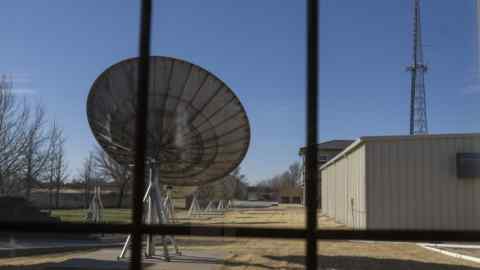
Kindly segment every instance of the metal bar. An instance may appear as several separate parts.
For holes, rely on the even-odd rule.
[[[317,200],[318,173],[317,156],[318,101],[318,8],[318,0],[308,0],[307,3],[307,56],[307,77],[306,102],[307,108],[306,139],[307,143],[306,160],[306,177],[305,181],[306,203],[306,257],[305,264],[307,270],[317,270],[317,243],[316,239],[317,223],[317,209],[318,205]]]
[[[0,231],[5,232],[46,233],[68,233],[77,234],[100,233],[109,233],[128,234],[135,229],[139,228],[144,234],[169,235],[200,236],[215,237],[223,237],[226,235],[245,238],[299,239],[303,239],[307,236],[307,231],[303,229],[266,228],[236,227],[230,226],[226,227],[222,226],[207,226],[195,225],[195,226],[172,224],[157,224],[153,225],[145,224],[138,226],[132,224],[76,223],[11,222],[0,222]],[[440,231],[396,230],[318,230],[313,237],[322,240],[360,240],[383,241],[420,242],[480,242],[480,230],[474,231]]]
[[[142,234],[143,212],[143,197],[145,177],[145,162],[146,140],[146,134],[148,111],[149,67],[151,30],[152,0],[141,0],[141,16],[139,45],[138,86],[136,116],[135,149],[135,161],[133,191],[133,220],[131,252],[130,269],[142,270]]]

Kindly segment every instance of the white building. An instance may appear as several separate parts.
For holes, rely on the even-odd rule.
[[[446,134],[439,135],[363,137],[359,139],[320,168],[322,181],[322,212],[342,223],[358,229],[416,229],[439,230],[478,230],[480,226],[480,134]]]

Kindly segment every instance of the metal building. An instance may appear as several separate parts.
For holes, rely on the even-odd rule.
[[[480,133],[473,134],[452,134],[409,136],[397,136],[363,137],[359,139],[320,168],[322,180],[322,212],[342,223],[357,229],[415,229],[438,230],[478,230],[480,223]]]

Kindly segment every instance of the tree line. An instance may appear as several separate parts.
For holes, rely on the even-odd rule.
[[[75,176],[70,175],[65,150],[66,139],[61,128],[54,122],[47,121],[44,107],[40,104],[34,104],[17,95],[13,91],[13,83],[3,75],[0,79],[0,196],[10,196],[23,197],[27,200],[31,200],[32,192],[35,188],[47,189],[49,208],[58,208],[60,204],[60,192],[66,187],[77,187],[80,182],[83,191],[84,205],[88,205],[94,185],[109,182],[118,187],[120,196],[116,205],[120,205],[131,179],[131,174],[128,169],[121,166],[110,158],[102,149],[98,148],[91,152],[85,160],[82,167]]]
[[[54,123],[47,123],[43,106],[39,104],[32,106],[26,99],[14,94],[12,90],[12,82],[7,80],[5,75],[0,80],[0,196],[17,196],[21,195],[29,200],[33,188],[47,183],[49,191],[49,200],[53,204],[55,197],[58,204],[58,196],[61,187],[67,177],[67,164],[65,160],[65,139],[62,129]]]
[[[270,178],[262,180],[263,181],[258,182],[257,187],[260,191],[271,192],[278,192],[283,189],[293,188],[298,187],[303,185],[302,179],[301,174],[302,176],[302,168],[299,162],[295,162],[291,164],[287,170]]]
[[[94,186],[108,184],[116,189],[117,197],[116,207],[121,207],[131,186],[133,175],[130,167],[121,165],[111,158],[99,146],[89,153],[82,163],[82,167],[72,176],[66,159],[65,146],[66,140],[62,128],[54,121],[47,121],[45,109],[41,104],[34,104],[17,95],[13,91],[12,82],[7,80],[3,75],[0,79],[0,196],[21,196],[30,201],[34,189],[39,188],[48,190],[48,200],[50,208],[57,208],[61,205],[60,196],[62,189],[69,187],[81,191],[84,206],[88,206],[92,195]],[[198,188],[201,197],[220,199],[247,198],[247,185],[245,176],[240,173],[240,167],[221,180]]]

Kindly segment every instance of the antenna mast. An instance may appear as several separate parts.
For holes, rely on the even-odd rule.
[[[424,76],[428,69],[423,58],[423,49],[421,27],[420,0],[414,0],[414,28],[413,35],[414,41],[413,60],[413,64],[407,68],[410,73],[411,71],[411,89],[410,112],[410,135],[424,134],[428,134],[425,87]]]

